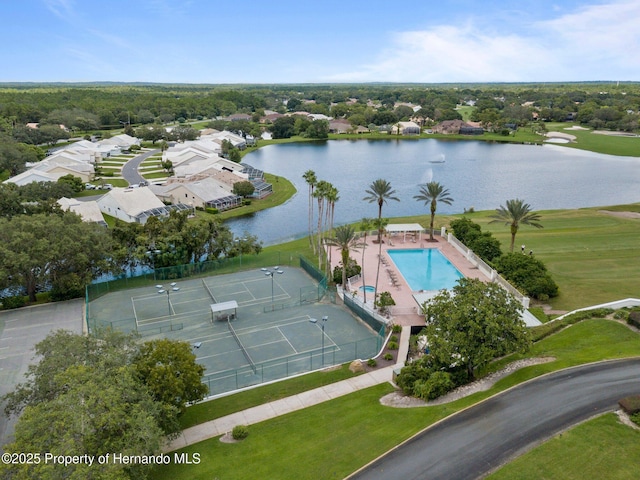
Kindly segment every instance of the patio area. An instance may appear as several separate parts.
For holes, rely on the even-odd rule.
[[[408,284],[389,256],[388,251],[396,249],[438,249],[465,277],[481,279],[485,281],[489,280],[483,273],[463,256],[456,248],[447,242],[445,238],[438,236],[434,236],[434,242],[429,241],[429,235],[415,230],[411,231],[408,226],[404,225],[394,229],[383,236],[381,248],[381,259],[378,283],[378,292],[389,291],[396,304],[391,310],[392,314],[391,321],[396,324],[404,326],[424,325],[424,317],[419,314],[420,309],[414,295],[420,296],[421,292],[412,291]],[[349,294],[356,295],[360,300],[364,300],[365,294],[359,287],[366,285],[375,286],[379,251],[380,246],[377,241],[377,234],[368,235],[364,252],[364,274],[360,280],[351,284]],[[340,263],[340,253],[338,247],[329,247],[332,251],[330,256],[332,270]],[[356,260],[359,265],[363,264],[363,250],[351,251],[350,256]],[[373,292],[366,292],[366,300],[368,305],[373,306]]]

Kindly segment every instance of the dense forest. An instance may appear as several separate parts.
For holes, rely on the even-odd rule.
[[[189,119],[215,119],[237,113],[247,113],[257,122],[267,109],[277,112],[304,111],[348,119],[355,125],[390,123],[414,116],[408,104],[422,107],[416,115],[428,123],[461,117],[455,107],[463,105],[474,105],[474,120],[524,124],[532,120],[532,113],[542,120],[563,121],[570,115],[578,122],[597,128],[613,128],[632,131],[638,128],[637,116],[640,109],[640,84],[634,83],[577,83],[572,84],[400,85],[359,84],[355,85],[251,85],[246,86],[164,85],[93,84],[71,85],[54,85],[8,84],[0,85],[0,116],[5,132],[8,127],[19,130],[28,123],[59,124],[81,131],[96,129],[122,128],[124,124],[164,123]]]

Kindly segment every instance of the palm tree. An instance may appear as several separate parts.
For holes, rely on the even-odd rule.
[[[451,198],[448,189],[445,188],[438,182],[433,181],[420,186],[420,194],[413,196],[415,200],[424,201],[425,205],[430,204],[430,212],[431,216],[430,223],[429,240],[434,241],[433,235],[434,221],[438,201],[439,202],[449,205],[453,202],[453,198]]]
[[[313,229],[312,225],[313,211],[313,197],[314,189],[317,184],[317,178],[315,172],[312,170],[308,170],[303,174],[303,178],[308,185],[309,189],[308,198],[308,225],[309,241],[313,249],[315,255],[315,244],[313,240]]]
[[[318,222],[317,226],[318,244],[318,268],[322,270],[322,236],[322,224],[324,209],[324,204],[330,184],[328,181],[320,180],[317,184],[313,196],[317,199],[318,205]]]
[[[339,192],[337,188],[333,184],[329,183],[325,197],[327,203],[326,218],[326,226],[325,231],[329,232],[333,230],[334,221],[335,205],[339,198]],[[330,250],[326,260],[327,275],[330,276],[331,251]]]
[[[386,200],[392,200],[399,201],[399,198],[394,196],[396,190],[392,190],[389,182],[383,179],[377,179],[368,187],[370,188],[365,191],[368,195],[362,199],[366,200],[370,203],[378,203],[378,220],[380,221],[382,214],[382,205],[388,201]],[[382,232],[381,228],[378,232],[378,242],[381,243],[381,236]]]
[[[334,237],[325,239],[325,244],[331,246],[336,246],[340,249],[342,266],[342,284],[344,291],[348,290],[346,278],[346,271],[349,260],[351,250],[356,250],[362,247],[358,237],[356,234],[355,229],[352,225],[342,225],[335,228],[334,233]]]
[[[501,206],[497,209],[495,214],[490,217],[494,219],[490,223],[504,221],[506,225],[510,225],[511,239],[510,251],[513,252],[515,241],[515,237],[520,225],[529,225],[538,228],[544,228],[538,222],[540,219],[540,215],[531,212],[531,206],[520,199],[506,200],[506,206]]]
[[[368,187],[370,188],[365,191],[368,195],[362,199],[366,200],[370,203],[376,202],[378,205],[378,239],[379,247],[378,260],[374,298],[374,304],[377,293],[381,257],[382,233],[383,229],[382,224],[382,205],[389,200],[399,201],[399,198],[394,196],[396,190],[392,190],[390,183],[383,179],[377,179]]]
[[[366,247],[367,233],[371,229],[372,223],[370,218],[364,217],[361,221],[359,227],[363,234],[362,254],[361,267],[361,277],[363,280],[363,286],[365,286],[364,279],[365,278],[364,273],[365,273],[364,268],[364,256]],[[366,305],[366,288],[363,288],[364,302]]]

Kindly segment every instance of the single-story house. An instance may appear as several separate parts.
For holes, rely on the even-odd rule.
[[[231,121],[251,121],[252,119],[252,115],[243,113],[238,113],[230,115],[229,115],[226,120]]]
[[[102,213],[119,219],[128,223],[136,223],[145,224],[148,218],[152,216],[167,216],[173,208],[167,206],[153,193],[149,187],[140,187],[138,188],[115,188],[110,191],[98,199],[97,203]],[[190,209],[187,205],[182,209]]]
[[[71,211],[77,214],[86,222],[94,222],[106,227],[107,225],[101,212],[97,202],[95,201],[81,201],[71,198],[63,197],[56,202],[61,206],[61,208],[66,211]]]
[[[174,204],[184,204],[193,208],[195,207],[200,208],[211,207],[223,210],[243,204],[240,196],[230,193],[228,189],[224,188],[214,178],[206,177],[199,180],[186,182],[173,182],[163,186],[152,186],[151,189],[157,196],[166,202]]]
[[[13,183],[20,186],[36,181],[56,181],[60,178],[69,174],[79,178],[84,182],[90,181],[94,175],[94,168],[92,164],[64,155],[54,155],[34,164],[32,168],[5,181],[8,183]]]
[[[329,132],[336,134],[345,134],[351,131],[353,128],[351,124],[348,120],[340,119],[336,119],[338,120],[333,120],[329,121]]]
[[[133,145],[140,145],[140,139],[131,136],[126,134],[119,134],[107,139],[102,140],[100,143],[102,145],[114,145],[120,147],[123,149],[129,149]]]
[[[444,121],[433,127],[433,131],[436,133],[447,134],[481,134],[485,132],[478,123],[466,122],[459,120],[448,120]]]
[[[391,133],[397,135],[399,129],[399,134],[404,135],[420,135],[420,126],[414,122],[410,121],[411,122],[399,122],[392,127]]]

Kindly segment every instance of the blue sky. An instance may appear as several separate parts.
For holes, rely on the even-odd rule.
[[[520,0],[515,2],[487,0],[427,0],[407,2],[382,1],[230,0],[15,0],[0,1],[3,39],[0,49],[0,82],[95,81],[208,83],[445,82],[640,81],[640,0]]]

